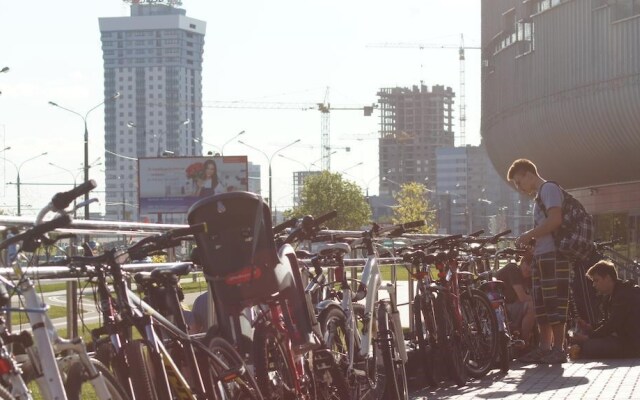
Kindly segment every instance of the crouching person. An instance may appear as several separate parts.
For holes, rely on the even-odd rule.
[[[640,357],[640,288],[631,281],[623,281],[619,279],[615,267],[612,262],[603,260],[598,262],[587,271],[587,275],[601,298],[602,303],[603,319],[595,327],[585,326],[587,334],[579,333],[574,336],[574,341],[580,345],[580,358],[596,359],[601,358],[625,358]]]

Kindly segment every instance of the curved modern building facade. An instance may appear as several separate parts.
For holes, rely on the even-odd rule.
[[[544,176],[551,177],[567,188],[580,188],[621,182],[640,181],[640,0],[482,0],[482,135],[491,159],[499,172],[505,171],[515,158],[524,157],[534,160]]]
[[[596,228],[600,238],[625,237],[632,256],[638,256],[640,223],[640,0],[482,0],[482,137],[490,158],[499,173],[504,176],[513,159],[524,157],[533,160],[538,166],[542,176],[556,181],[579,198],[596,218]]]

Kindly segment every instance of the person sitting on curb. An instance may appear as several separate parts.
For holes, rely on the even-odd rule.
[[[595,289],[601,297],[603,312],[603,320],[592,329],[589,324],[582,324],[587,333],[575,333],[572,340],[580,346],[579,358],[625,358],[640,357],[640,288],[631,281],[623,281],[619,279],[614,265],[611,261],[602,260],[593,265],[587,272],[588,278],[592,280]]]
[[[535,322],[535,311],[531,295],[527,292],[525,282],[526,274],[530,275],[530,266],[524,256],[519,267],[517,263],[509,263],[497,271],[496,278],[504,282],[505,286],[504,292],[507,312],[510,322],[520,333],[520,338],[525,342],[522,351],[531,348],[531,336]]]

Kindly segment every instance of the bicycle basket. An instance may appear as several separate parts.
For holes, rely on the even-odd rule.
[[[196,202],[188,211],[188,221],[190,225],[207,222],[207,232],[195,236],[204,273],[217,297],[228,306],[246,306],[256,304],[274,295],[290,285],[293,279],[289,263],[280,263],[277,255],[272,231],[271,214],[268,206],[261,197],[249,192],[231,192],[208,197]]]

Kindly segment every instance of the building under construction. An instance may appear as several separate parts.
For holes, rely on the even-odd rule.
[[[436,184],[436,148],[454,145],[453,116],[454,93],[450,87],[434,85],[429,92],[427,85],[409,87],[382,88],[378,93],[378,100],[381,118],[380,123],[379,154],[380,158],[379,171],[380,192],[390,193],[398,188],[399,184],[410,182],[425,183],[428,187]]]

